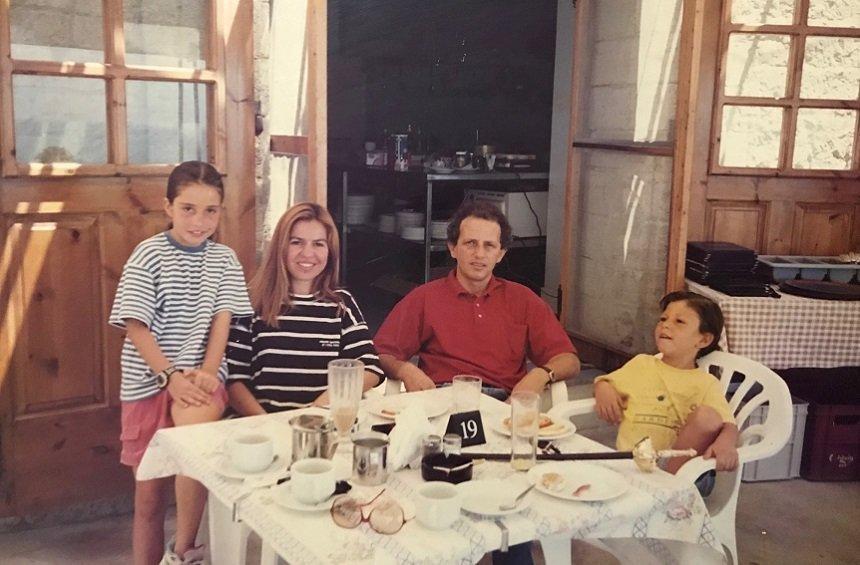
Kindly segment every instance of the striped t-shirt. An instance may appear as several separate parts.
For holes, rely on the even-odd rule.
[[[268,325],[257,316],[234,317],[227,347],[229,373],[228,382],[242,381],[268,413],[305,406],[313,402],[327,387],[327,365],[330,360],[341,358],[358,359],[364,363],[366,369],[382,377],[382,372],[369,330],[361,312],[351,294],[344,290],[337,290],[343,305],[309,295],[291,295],[292,308],[281,312],[277,329]]]
[[[125,329],[125,320],[130,318],[142,322],[150,329],[163,353],[177,369],[199,368],[204,358],[212,319],[217,312],[229,311],[234,315],[250,315],[252,311],[242,269],[232,249],[208,240],[196,247],[183,246],[170,236],[169,232],[163,232],[141,242],[133,252],[124,267],[109,320],[110,325]],[[150,397],[158,392],[154,373],[142,358],[130,340],[126,336],[121,355],[122,377],[120,395],[121,401],[133,401]],[[222,362],[218,376],[223,380],[227,375],[226,362]]]

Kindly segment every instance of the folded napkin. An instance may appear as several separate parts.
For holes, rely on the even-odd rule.
[[[395,471],[404,467],[420,455],[422,441],[425,436],[432,433],[432,429],[423,407],[418,403],[410,403],[395,416],[395,425],[389,435],[388,466],[391,471]]]

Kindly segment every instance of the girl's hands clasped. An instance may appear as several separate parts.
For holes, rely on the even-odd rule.
[[[184,371],[178,370],[171,375],[168,383],[167,390],[171,397],[183,407],[208,405],[210,402],[210,393],[200,386],[195,383],[196,377],[194,377],[195,371],[188,373]],[[207,379],[201,379],[205,382]]]

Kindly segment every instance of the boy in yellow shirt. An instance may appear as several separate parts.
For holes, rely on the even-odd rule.
[[[618,450],[629,450],[643,437],[650,436],[655,449],[694,449],[706,459],[716,458],[716,471],[732,471],[738,466],[737,440],[738,431],[732,411],[725,398],[719,380],[696,367],[696,359],[719,348],[717,342],[723,328],[723,315],[718,305],[706,297],[690,292],[672,292],[659,302],[663,311],[654,331],[655,342],[662,358],[640,354],[616,371],[596,379],[594,391],[597,412],[600,418],[612,424],[620,424],[616,444]],[[674,474],[690,457],[677,457],[667,460],[665,469]]]

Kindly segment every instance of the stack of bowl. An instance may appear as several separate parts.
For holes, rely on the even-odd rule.
[[[447,228],[450,220],[432,220],[431,223],[431,239],[444,240],[447,238]]]
[[[398,210],[395,214],[397,232],[402,235],[403,228],[410,227],[422,227],[424,222],[424,213],[408,209],[403,210]]]
[[[369,223],[372,213],[374,205],[374,195],[353,194],[347,196],[346,219],[346,224],[365,224]]]

